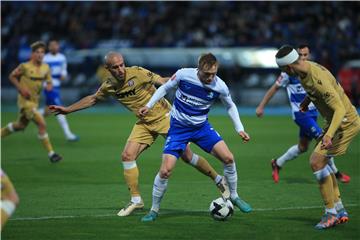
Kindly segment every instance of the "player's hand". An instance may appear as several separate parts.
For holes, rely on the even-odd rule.
[[[138,115],[141,117],[143,117],[147,115],[149,111],[149,108],[145,106],[143,107],[138,110]]]
[[[66,107],[54,105],[50,105],[49,108],[51,112],[52,113],[56,115],[62,114],[65,115],[71,112],[66,108]]]
[[[28,89],[26,88],[21,88],[20,87],[19,92],[25,99],[30,99],[31,95]]]
[[[329,149],[332,145],[332,141],[331,137],[330,137],[326,135],[324,135],[322,139],[321,146],[321,150],[325,149]]]
[[[259,105],[256,109],[256,113],[257,117],[262,117],[264,113],[264,108],[260,106]]]
[[[248,143],[246,142],[250,141],[250,136],[244,131],[240,131],[239,134],[243,140],[243,143]]]

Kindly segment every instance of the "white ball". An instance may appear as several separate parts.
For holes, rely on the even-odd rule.
[[[212,201],[210,205],[209,210],[211,215],[215,220],[219,220],[223,221],[226,220],[233,215],[234,209],[233,205],[229,199],[225,200],[221,197]]]

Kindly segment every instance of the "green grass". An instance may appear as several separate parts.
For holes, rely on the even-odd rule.
[[[2,233],[3,239],[62,239],[227,239],[360,239],[360,209],[359,205],[360,189],[360,140],[358,136],[350,147],[347,154],[336,159],[337,167],[352,176],[351,183],[340,185],[343,200],[351,217],[350,222],[326,231],[317,231],[313,229],[323,212],[322,203],[316,182],[310,169],[308,162],[310,151],[286,165],[281,174],[280,183],[274,184],[271,178],[270,159],[280,155],[289,147],[297,142],[298,130],[289,117],[267,117],[260,119],[253,117],[241,117],[253,140],[247,144],[242,144],[227,116],[210,116],[210,121],[221,134],[236,157],[239,181],[239,194],[253,206],[254,210],[251,214],[244,214],[239,211],[228,221],[224,222],[213,221],[207,210],[211,201],[219,196],[214,184],[210,180],[179,160],[162,203],[162,208],[158,219],[152,223],[141,223],[140,219],[151,205],[151,194],[153,179],[160,165],[161,151],[164,142],[161,138],[149,149],[142,154],[138,160],[140,171],[140,187],[146,206],[145,210],[141,211],[130,217],[122,218],[116,216],[117,211],[129,201],[129,193],[124,182],[120,157],[124,145],[135,121],[134,117],[126,114],[96,113],[84,112],[67,116],[72,128],[82,139],[76,143],[67,143],[54,117],[47,118],[48,131],[56,151],[63,155],[64,160],[57,164],[51,164],[38,140],[35,126],[32,123],[24,133],[17,133],[2,140],[2,167],[12,179],[20,197],[20,205]],[[193,150],[208,158],[211,164],[221,173],[221,163],[192,144]],[[17,117],[14,113],[2,113],[2,126]]]

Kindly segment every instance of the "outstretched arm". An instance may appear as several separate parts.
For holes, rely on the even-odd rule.
[[[274,84],[273,84],[271,88],[267,91],[262,100],[256,109],[256,114],[258,117],[262,117],[264,112],[264,109],[267,104],[275,94],[279,88],[279,87],[276,83]]]
[[[54,113],[55,115],[62,114],[67,114],[84,109],[88,108],[96,104],[98,100],[95,94],[94,94],[83,98],[77,102],[67,107],[60,106],[54,105],[50,105],[49,108],[53,114]]]

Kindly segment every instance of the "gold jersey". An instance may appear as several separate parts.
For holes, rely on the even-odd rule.
[[[350,124],[358,119],[358,115],[356,109],[351,103],[340,84],[336,80],[334,76],[324,67],[317,63],[313,62],[307,61],[310,65],[310,69],[306,77],[300,79],[302,85],[307,93],[307,94],[316,107],[320,113],[325,119],[326,123],[325,129],[327,129],[326,135],[333,137],[335,133],[341,124]],[[345,115],[335,116],[334,115],[335,110],[340,110],[341,113],[345,109]]]
[[[31,61],[29,61],[19,65],[21,72],[20,82],[20,86],[26,88],[30,93],[30,99],[25,99],[22,95],[18,94],[18,102],[19,106],[24,106],[27,102],[31,102],[37,105],[39,102],[40,95],[44,81],[51,83],[51,74],[49,64],[43,63],[39,66],[34,65]]]
[[[125,80],[120,81],[115,78],[109,73],[96,93],[96,97],[99,99],[103,99],[108,96],[111,96],[131,111],[137,116],[138,110],[148,102],[156,90],[154,83],[162,77],[146,69],[136,66],[125,68]],[[140,122],[149,123],[159,120],[167,116],[171,108],[171,106],[165,98],[163,98],[155,104],[155,105],[144,118],[139,119]]]

